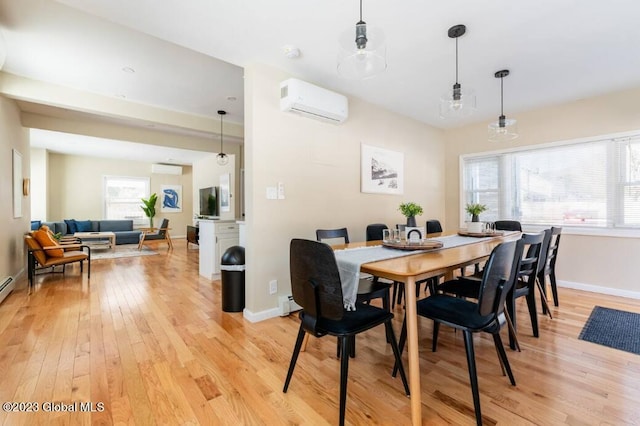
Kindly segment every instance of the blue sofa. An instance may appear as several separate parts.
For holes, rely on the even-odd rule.
[[[114,232],[116,239],[116,245],[125,244],[138,244],[140,239],[141,231],[133,229],[133,220],[90,220],[86,221],[74,221],[78,232],[105,232],[109,231]],[[63,235],[69,235],[74,233],[71,228],[70,220],[64,221],[46,222],[32,221],[32,228],[37,225],[36,229],[41,225],[47,225],[55,233],[60,233]]]

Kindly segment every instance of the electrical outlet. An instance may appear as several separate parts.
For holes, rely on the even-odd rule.
[[[269,294],[271,294],[272,295],[277,293],[277,280],[271,280],[269,283]]]

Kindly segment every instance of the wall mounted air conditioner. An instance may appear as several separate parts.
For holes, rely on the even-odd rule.
[[[182,173],[182,167],[180,166],[161,164],[152,164],[152,173],[156,174],[160,174],[181,175]]]
[[[325,89],[297,79],[292,78],[282,82],[280,86],[280,107],[282,111],[292,112],[308,117],[338,124],[344,122],[348,116],[348,101],[346,96]]]

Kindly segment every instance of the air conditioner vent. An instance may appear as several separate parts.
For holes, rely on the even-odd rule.
[[[311,84],[294,78],[282,82],[280,87],[281,91],[280,107],[282,111],[291,112],[299,114],[307,117],[330,122],[337,124],[345,121],[348,116],[348,100],[345,96]]]

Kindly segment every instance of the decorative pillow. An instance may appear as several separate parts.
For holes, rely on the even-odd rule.
[[[66,223],[67,227],[68,234],[73,234],[77,232],[78,232],[76,221],[73,219],[66,220],[65,218],[64,222]]]
[[[59,243],[52,237],[48,229],[41,229],[34,231],[32,235],[41,246],[42,247],[53,247],[51,246],[60,247]],[[64,257],[64,251],[61,247],[60,249],[56,249],[46,250],[45,252],[48,257]]]
[[[91,232],[92,230],[92,225],[90,220],[85,220],[87,221],[74,221],[76,225],[77,231],[75,232]]]

